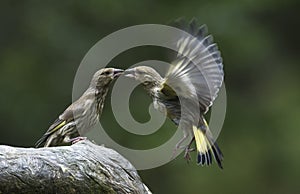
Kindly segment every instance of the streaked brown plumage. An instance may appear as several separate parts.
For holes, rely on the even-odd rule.
[[[120,69],[110,68],[103,68],[98,71],[94,74],[92,79],[88,88],[79,99],[70,105],[58,118],[49,128],[45,134],[36,142],[36,147],[44,146],[45,147],[56,146],[68,144],[79,139],[81,134],[83,134],[96,124],[98,117],[100,117],[102,113],[105,98],[109,89],[110,83],[116,78],[124,72]]]
[[[203,115],[207,112],[215,99],[222,84],[224,75],[221,55],[215,43],[213,43],[212,36],[206,36],[206,27],[202,26],[198,28],[194,19],[189,24],[188,31],[192,36],[184,36],[176,42],[179,51],[176,60],[172,62],[171,66],[165,77],[161,77],[159,73],[151,67],[141,66],[129,69],[125,71],[125,76],[134,78],[142,84],[153,100],[154,107],[159,110],[165,112],[170,119],[183,130],[184,136],[176,145],[175,150],[182,147],[181,145],[189,136],[193,137],[189,145],[185,146],[185,157],[189,159],[190,146],[194,140],[196,141],[197,155],[197,163],[203,165],[211,165],[213,155],[220,168],[222,168],[223,155],[213,138],[206,121]]]

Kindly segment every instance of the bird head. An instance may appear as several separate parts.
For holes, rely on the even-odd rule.
[[[93,75],[93,77],[91,82],[91,86],[100,87],[106,86],[110,84],[113,80],[119,77],[124,71],[125,70],[113,68],[104,68],[99,70]]]
[[[152,68],[147,66],[140,66],[132,68],[131,68],[124,71],[124,75],[127,77],[133,78],[139,82],[146,87],[150,86],[154,86],[158,84],[162,79],[162,78],[158,72]]]

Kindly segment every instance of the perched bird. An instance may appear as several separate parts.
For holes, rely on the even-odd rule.
[[[109,89],[109,86],[111,82],[122,74],[124,70],[112,68],[104,68],[99,70],[94,74],[92,79],[88,88],[79,99],[70,105],[54,122],[49,128],[45,134],[35,143],[36,147],[44,146],[45,147],[64,145],[77,141],[81,139],[80,135],[87,131],[97,123],[98,117],[100,117],[102,113],[105,98]]]
[[[124,76],[133,78],[141,83],[153,101],[154,108],[163,112],[177,125],[183,130],[184,136],[176,145],[174,152],[180,148],[185,148],[185,159],[190,160],[189,152],[193,150],[190,147],[194,140],[196,141],[197,159],[197,163],[203,165],[211,165],[213,156],[221,169],[222,167],[223,154],[214,140],[208,125],[203,115],[207,112],[215,99],[222,84],[224,75],[221,55],[216,44],[214,43],[211,35],[207,35],[206,26],[202,26],[198,27],[194,19],[188,25],[186,29],[190,36],[183,35],[176,43],[178,51],[178,55],[172,63],[164,78],[153,68],[146,66],[140,66],[125,70]],[[180,146],[188,137],[192,137],[191,142],[185,146]]]

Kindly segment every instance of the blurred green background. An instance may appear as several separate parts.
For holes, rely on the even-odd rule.
[[[230,0],[224,1],[217,0],[209,1],[168,1],[140,0],[118,1],[114,0],[58,1],[29,1],[3,0],[0,7],[0,86],[1,90],[0,101],[0,144],[30,147],[44,133],[51,123],[71,103],[73,80],[77,69],[86,52],[100,39],[117,30],[136,24],[155,23],[165,24],[172,20],[183,16],[187,18],[197,17],[201,23],[207,24],[209,31],[213,35],[222,53],[224,63],[228,102],[226,120],[218,141],[225,155],[224,170],[219,170],[216,165],[209,167],[199,167],[193,162],[188,165],[181,156],[166,165],[153,169],[139,172],[144,181],[154,193],[296,193],[300,193],[299,179],[300,175],[300,132],[299,128],[300,70],[300,43],[299,39],[300,29],[299,0],[273,1],[269,0],[239,1]],[[102,119],[105,127],[110,127],[110,133],[115,140],[128,147],[149,148],[164,142],[173,134],[174,125],[169,121],[156,133],[147,137],[140,137],[128,134],[118,127],[112,115],[109,103],[106,104]],[[152,48],[135,48],[118,56],[113,62],[119,67],[124,68],[141,60],[152,59],[164,59],[157,50]],[[142,90],[137,89],[133,98],[144,100],[134,100],[130,106],[136,119],[143,122],[150,119],[146,108],[140,108],[151,101]]]

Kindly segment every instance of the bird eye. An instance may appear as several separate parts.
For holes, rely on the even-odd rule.
[[[111,73],[109,71],[105,71],[100,75],[105,75],[107,76]]]

